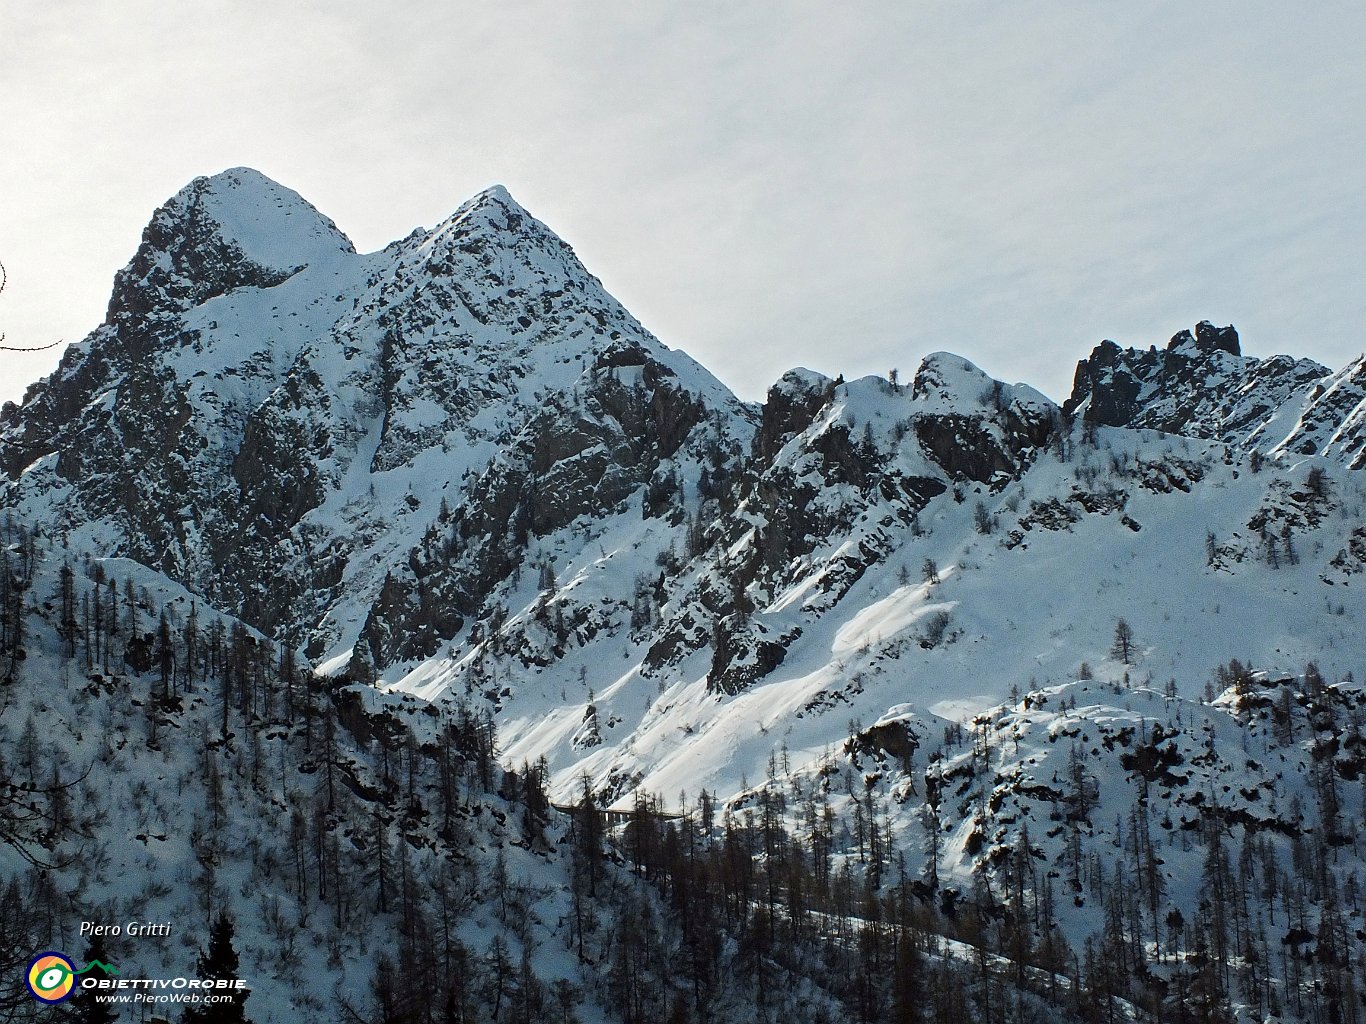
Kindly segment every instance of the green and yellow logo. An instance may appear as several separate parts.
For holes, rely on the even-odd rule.
[[[52,950],[38,955],[30,963],[27,974],[27,982],[30,992],[36,1000],[49,1004],[59,1003],[70,997],[75,987],[75,969],[73,963],[63,954]]]
[[[75,988],[77,976],[98,967],[108,975],[118,975],[117,969],[97,959],[78,972],[74,967],[74,963],[62,953],[53,950],[38,954],[30,963],[27,972],[27,984],[31,994],[38,1001],[48,1004],[59,1003],[70,997]]]

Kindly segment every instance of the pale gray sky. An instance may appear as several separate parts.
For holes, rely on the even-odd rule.
[[[662,340],[688,351],[749,399],[793,364],[846,375],[912,369],[927,351],[952,349],[997,375],[1065,397],[1074,363],[1103,337],[1146,346],[1201,318],[1237,323],[1250,354],[1291,351],[1337,366],[1366,348],[1366,52],[1366,8],[1359,4],[1182,3],[512,3],[504,4],[121,0],[118,4],[0,0],[0,256],[11,272],[0,315],[11,345],[78,339],[101,321],[114,272],[128,260],[153,209],[196,175],[248,164],[302,193],[367,251],[443,218],[474,191],[498,181],[574,246],[587,265]],[[0,400],[11,399],[57,363],[56,351],[28,358],[0,352]]]

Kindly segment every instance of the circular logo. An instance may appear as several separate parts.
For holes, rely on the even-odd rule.
[[[75,986],[75,968],[71,961],[60,952],[50,951],[39,954],[31,961],[27,973],[27,984],[33,997],[43,1003],[54,1004],[67,999],[72,993]]]

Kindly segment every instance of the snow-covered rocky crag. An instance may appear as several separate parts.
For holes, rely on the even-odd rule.
[[[343,1019],[294,995],[262,951],[293,934],[291,971],[364,964],[327,997],[370,1020],[470,1019],[419,1002],[387,956],[459,962],[489,988],[463,986],[472,1019],[822,1019],[916,1019],[911,1003],[948,1015],[1151,1014],[1160,1019],[1360,1019],[1366,927],[1358,901],[1362,713],[1353,674],[1365,670],[1366,363],[1334,372],[1307,359],[1244,357],[1236,330],[1203,323],[1145,351],[1103,342],[1081,364],[1063,404],[941,352],[909,373],[847,381],[795,368],[752,405],[640,325],[547,227],[494,186],[436,226],[364,255],[302,197],[246,168],[194,181],[154,214],[133,261],[117,275],[106,321],[0,418],[0,494],[6,525],[4,755],[12,806],[43,805],[3,834],[17,886],[38,862],[70,882],[75,908],[148,906],[201,919],[256,887],[237,912],[259,1019]],[[766,884],[707,924],[714,951],[680,910],[679,834],[715,855],[718,880],[740,849]],[[586,852],[604,823],[566,812],[589,792],[598,806],[634,814],[617,865]],[[53,823],[46,804],[78,775],[104,810]],[[900,937],[956,980],[912,993],[895,980],[920,975]],[[847,990],[820,966],[854,953],[878,979]],[[689,970],[612,960],[654,942]],[[64,859],[84,844],[103,848],[104,871],[79,871]],[[622,937],[643,913],[659,935]],[[68,725],[25,739],[43,714]],[[501,877],[497,900],[467,879]],[[168,869],[186,885],[144,887]],[[868,952],[883,922],[897,941]],[[249,823],[281,819],[270,839]]]

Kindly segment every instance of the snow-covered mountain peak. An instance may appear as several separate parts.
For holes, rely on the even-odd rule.
[[[261,265],[285,269],[339,252],[352,253],[355,247],[333,222],[297,193],[251,168],[239,167],[196,180],[176,195],[181,205],[197,203],[204,214],[216,222],[222,239],[241,248],[244,255]]]
[[[452,215],[400,248],[399,271],[415,270],[441,284],[451,278],[460,280],[459,301],[483,317],[509,322],[515,333],[540,331],[525,321],[538,321],[558,307],[575,304],[593,307],[593,319],[602,333],[614,338],[621,333],[645,338],[649,335],[605,291],[598,279],[583,266],[571,247],[549,227],[520,205],[502,185],[491,186],[461,204]],[[421,263],[414,267],[410,256],[416,256]]]
[[[477,193],[461,204],[455,216],[465,215],[476,210],[495,208],[504,212],[527,215],[528,211],[515,200],[505,185],[495,183]]]
[[[1057,409],[1054,403],[1035,389],[1023,384],[1010,385],[993,378],[967,359],[949,352],[934,352],[924,358],[912,381],[911,394],[924,411],[976,413],[986,410],[999,411],[1016,404],[1035,414],[1049,415]]]
[[[957,394],[967,394],[991,383],[992,378],[970,361],[961,356],[947,352],[940,351],[925,355],[912,381],[912,395],[918,398],[933,394],[947,398]]]
[[[153,214],[134,258],[116,277],[107,317],[109,323],[180,312],[238,288],[277,286],[304,266],[335,260],[355,252],[351,241],[327,218],[296,193],[249,168],[235,168],[210,177],[197,178],[171,198]]]
[[[831,383],[831,378],[819,372],[803,367],[796,367],[785,372],[773,386],[773,388],[789,394],[803,393],[822,388],[828,387]]]
[[[489,244],[514,245],[516,239],[524,247],[540,247],[552,252],[572,252],[569,246],[551,229],[536,218],[514,198],[505,186],[497,183],[481,191],[462,203],[453,213],[425,234],[423,244],[433,247],[478,237],[482,240],[476,246]],[[586,276],[590,276],[580,265],[578,269]]]

